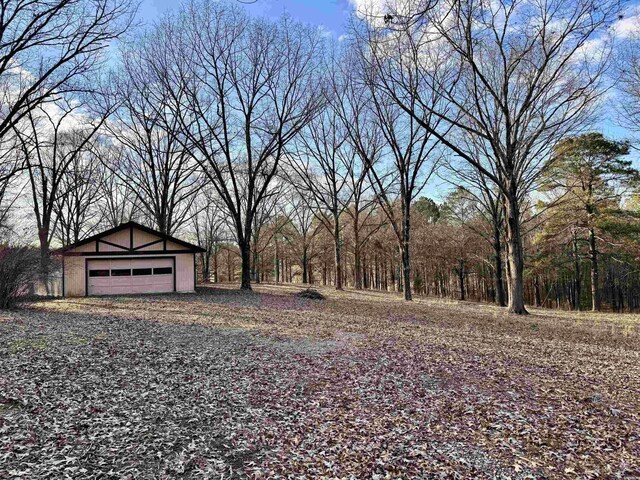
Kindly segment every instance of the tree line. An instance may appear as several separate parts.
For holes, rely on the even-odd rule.
[[[29,220],[20,217],[20,199],[28,198],[40,249],[40,274],[49,274],[51,244],[69,244],[97,230],[135,219],[166,233],[191,237],[207,250],[198,258],[202,281],[239,281],[244,290],[261,281],[316,283],[403,292],[406,301],[416,294],[495,302],[520,315],[527,312],[525,304],[558,308],[636,310],[640,304],[638,172],[633,168],[634,141],[607,138],[592,127],[600,114],[612,112],[611,98],[625,98],[614,115],[631,134],[639,127],[639,44],[634,35],[614,38],[625,11],[618,2],[587,0],[516,1],[436,0],[397,3],[352,13],[346,33],[339,41],[285,14],[275,19],[253,17],[238,3],[190,0],[148,28],[132,26],[136,11],[129,3],[112,0],[52,0],[40,2],[12,1],[0,6],[3,40],[0,76],[5,107],[0,114],[1,169],[0,214],[6,243],[16,242],[16,231]],[[437,183],[448,184],[446,197],[435,198],[432,190]],[[118,40],[118,53],[107,62],[107,48]]]

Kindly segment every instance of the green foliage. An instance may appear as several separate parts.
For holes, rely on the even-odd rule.
[[[477,202],[475,198],[468,190],[463,187],[458,187],[448,195],[440,208],[440,219],[453,225],[467,224],[478,217],[478,211]]]
[[[597,177],[608,174],[637,175],[637,171],[631,167],[631,161],[621,158],[629,153],[629,142],[606,139],[601,133],[593,132],[564,139],[555,146],[553,155],[549,164],[552,173],[561,174],[564,178],[568,175],[579,176],[592,176]]]
[[[594,229],[604,233],[608,231],[621,233],[626,229],[634,231],[633,225],[624,226],[629,220],[632,212],[622,207],[622,200],[626,191],[635,184],[640,176],[638,171],[632,167],[632,162],[624,157],[630,152],[628,142],[609,140],[599,133],[588,133],[562,140],[555,146],[551,160],[547,164],[542,191],[550,193],[550,199],[547,205],[553,205],[552,217],[545,227],[546,233],[557,231],[569,231],[568,225],[573,225],[573,232],[585,229]]]
[[[425,196],[419,198],[414,202],[414,206],[417,212],[424,216],[428,223],[436,223],[439,219],[441,215],[440,208],[437,203],[433,200]]]

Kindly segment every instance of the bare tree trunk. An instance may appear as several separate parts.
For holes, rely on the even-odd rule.
[[[508,276],[508,308],[511,313],[522,314],[528,314],[524,304],[524,255],[520,225],[520,216],[517,195],[510,195],[505,198],[506,228],[507,251],[509,275]]]
[[[205,283],[209,283],[210,279],[210,274],[209,257],[208,253],[210,252],[204,252],[206,253],[201,253],[200,257],[202,264],[203,278],[203,282]]]
[[[42,275],[46,277],[48,273],[49,267],[49,228],[41,228],[38,232],[40,248],[41,271]]]
[[[276,284],[279,282],[279,248],[277,237],[274,239],[275,245],[274,266],[274,280]]]
[[[540,280],[538,275],[535,275],[534,280],[534,306],[537,307],[541,307],[542,305],[541,299],[540,284]]]
[[[335,261],[335,286],[336,290],[343,290],[342,281],[342,272],[341,255],[340,232],[338,214],[334,212],[334,231]]]
[[[354,272],[355,288],[360,291],[363,287],[362,274],[361,252],[360,247],[359,222],[358,207],[356,206],[353,218],[354,226]]]
[[[218,272],[218,251],[217,246],[214,246],[214,257],[213,255],[214,261],[214,282],[218,284],[219,279]]]
[[[239,243],[239,246],[241,254],[241,284],[240,288],[243,290],[251,290],[251,252],[250,243],[248,239],[243,242]]]
[[[402,263],[402,289],[404,292],[404,298],[407,302],[412,300],[411,273],[410,235],[410,199],[403,199],[402,210],[402,241],[400,246],[400,250]]]
[[[458,275],[460,290],[460,300],[464,301],[466,299],[465,290],[465,282],[464,284],[465,277],[464,264],[464,260],[461,259],[459,260]]]
[[[590,255],[591,265],[591,282],[592,304],[592,311],[601,311],[601,301],[599,291],[599,274],[598,257],[595,232],[592,227],[589,232]]]
[[[302,277],[302,282],[305,284],[310,283],[309,279],[308,268],[308,259],[307,249],[306,245],[303,249],[302,268],[303,268]]]
[[[574,232],[573,244],[574,276],[574,309],[577,311],[581,310],[580,299],[581,301],[581,276],[579,255],[578,248],[577,236]]]
[[[497,225],[494,222],[494,239],[493,244],[494,250],[495,272],[495,282],[497,299],[496,300],[498,305],[502,307],[506,306],[506,302],[504,286],[504,276],[503,278],[504,271],[502,257],[502,247],[501,232]]]
[[[50,294],[49,283],[50,258],[49,237],[49,228],[40,228],[38,233],[40,244],[40,273],[42,284],[44,285],[47,296]]]
[[[360,251],[359,240],[357,233],[356,234],[354,249],[354,269],[355,287],[358,291],[363,288],[361,253]]]
[[[259,254],[258,252],[255,248],[252,253],[251,270],[251,275],[255,283],[260,283],[260,277],[259,258]]]

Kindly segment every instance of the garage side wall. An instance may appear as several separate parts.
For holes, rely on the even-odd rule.
[[[85,296],[85,257],[64,257],[64,295],[70,297]]]
[[[176,254],[176,290],[179,292],[191,292],[195,290],[194,279],[194,254],[190,253],[184,254]]]

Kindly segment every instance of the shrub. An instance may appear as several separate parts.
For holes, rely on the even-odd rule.
[[[308,288],[304,290],[297,293],[297,296],[303,298],[318,300],[324,300],[325,298],[326,297],[316,290],[311,288]]]
[[[40,257],[37,250],[27,247],[22,247],[0,246],[0,308],[5,309],[10,307],[20,297],[28,294],[30,285],[38,276],[40,261]]]

